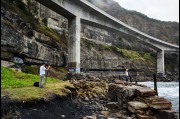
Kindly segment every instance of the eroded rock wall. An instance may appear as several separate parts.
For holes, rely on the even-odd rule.
[[[51,38],[45,35],[34,30],[29,23],[25,23],[19,16],[2,8],[1,11],[1,59],[4,60],[12,62],[14,61],[14,57],[17,57],[21,59],[26,64],[39,64],[43,62],[43,61],[47,61],[51,64],[56,66],[60,66],[64,65],[65,61],[64,60],[64,56],[63,51],[67,50],[63,48],[60,43],[56,42]]]

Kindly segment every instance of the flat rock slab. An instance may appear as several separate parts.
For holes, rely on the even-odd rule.
[[[131,113],[136,113],[137,110],[143,110],[148,108],[148,105],[142,102],[134,101],[130,101],[132,102],[128,102],[128,107],[129,111],[133,112]]]
[[[144,87],[133,85],[131,86],[125,86],[126,88],[130,90],[131,89],[132,89],[136,90],[137,94],[141,97],[144,97],[155,96],[156,94],[155,90],[152,89],[148,87]]]
[[[144,97],[155,96],[156,94],[155,90],[152,89],[147,87],[139,87],[141,88],[137,88],[137,91],[140,97]]]
[[[154,109],[158,109],[156,110],[162,109],[160,110],[165,109],[171,109],[172,105],[172,103],[168,100],[164,98],[156,96],[152,96],[154,97],[148,97],[144,98],[144,100],[147,104],[148,106]]]

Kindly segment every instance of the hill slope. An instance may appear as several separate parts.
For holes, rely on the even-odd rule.
[[[90,2],[101,9],[125,23],[141,31],[158,38],[167,42],[175,44],[179,44],[179,23],[175,22],[169,22],[161,21],[150,18],[145,15],[138,12],[134,11],[127,10],[122,7],[116,2],[112,0],[100,0],[102,1],[96,0],[87,0]]]

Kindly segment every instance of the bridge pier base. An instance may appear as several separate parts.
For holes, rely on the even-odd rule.
[[[68,23],[68,33],[69,31],[68,37],[69,35],[68,40],[68,68],[70,72],[75,72],[79,73],[80,71],[80,36],[81,26],[80,19],[79,17],[75,17],[75,18],[69,20]]]
[[[157,74],[162,75],[164,78],[165,73],[164,68],[164,50],[160,50],[162,51],[158,51],[157,54]]]

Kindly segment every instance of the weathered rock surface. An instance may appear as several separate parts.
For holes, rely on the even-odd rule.
[[[2,54],[1,59],[3,59],[7,61],[13,62],[14,57],[18,57],[22,59],[24,63],[35,64],[39,64],[43,62],[44,61],[49,61],[49,63],[53,65],[60,66],[64,65],[64,56],[62,48],[60,44],[54,41],[49,37],[37,32],[33,30],[29,23],[26,23],[17,15],[5,10],[6,9],[1,8],[1,18],[1,52]],[[28,35],[29,29],[32,33],[33,34]]]
[[[96,82],[98,81],[91,82],[93,81],[79,80],[71,80],[70,82],[75,86],[77,90],[76,91],[77,96],[80,98],[81,98],[85,100],[90,100],[94,98],[105,98],[107,94],[107,84],[104,82],[102,81],[98,82],[100,81]]]
[[[164,98],[156,96],[152,96],[154,97],[150,97],[144,98],[144,100],[148,105],[150,107],[154,109],[171,109],[172,105],[172,103],[168,100]]]
[[[155,90],[152,89],[147,87],[146,88],[144,87],[142,88],[137,88],[138,95],[142,97],[152,96],[156,95],[156,94]]]
[[[112,102],[113,101],[117,101],[120,108],[121,109],[128,109],[131,113],[136,115],[137,119],[152,119],[155,117],[157,118],[158,111],[161,110],[160,112],[161,116],[164,112],[167,116],[173,117],[171,116],[175,116],[174,112],[175,111],[171,110],[172,105],[170,101],[161,97],[156,96],[155,94],[156,94],[154,90],[149,88],[145,86],[137,85],[130,83],[132,84],[126,84],[126,85],[120,81],[115,81],[116,84],[112,83],[113,84],[109,84],[108,93],[108,95]],[[164,109],[170,109],[165,111],[164,110]],[[169,117],[168,119],[170,119]]]
[[[128,103],[128,107],[129,111],[131,111],[133,113],[137,112],[137,110],[143,110],[148,108],[148,105],[142,102],[135,101],[131,101],[129,102]]]

